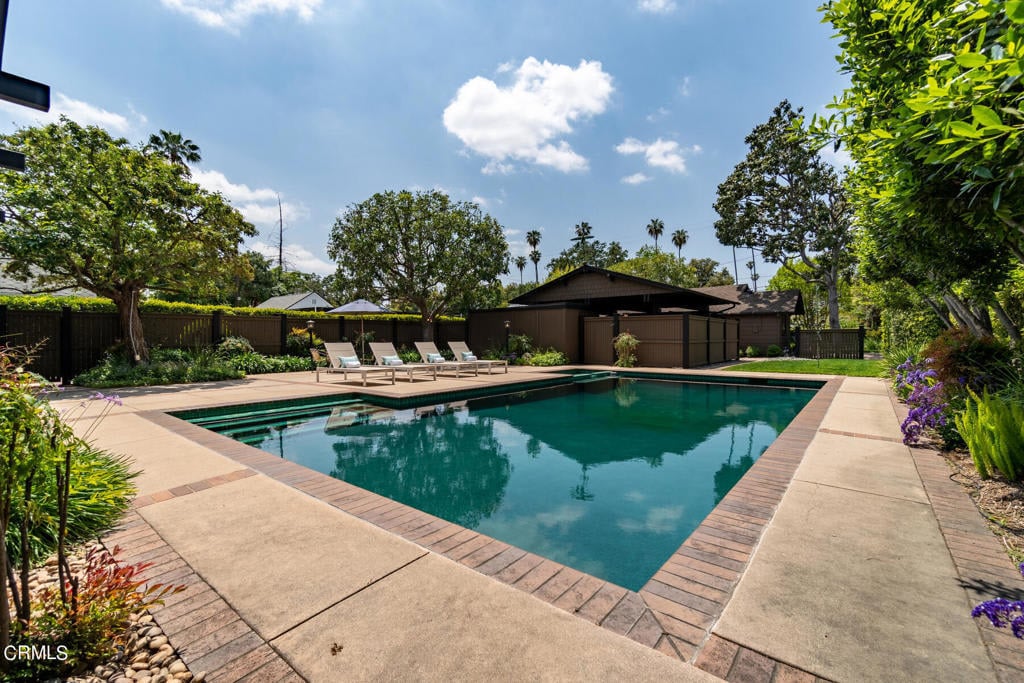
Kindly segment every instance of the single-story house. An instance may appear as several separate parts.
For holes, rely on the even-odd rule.
[[[698,288],[696,291],[729,300],[733,304],[713,306],[711,310],[739,322],[739,345],[742,350],[750,346],[758,347],[762,352],[770,345],[776,345],[785,350],[791,338],[791,316],[804,314],[804,306],[800,290],[770,291],[752,292],[746,284]]]
[[[308,292],[273,297],[262,302],[255,307],[260,308],[267,308],[300,311],[326,311],[335,308],[334,304],[330,303],[317,293],[306,291]]]
[[[487,349],[502,349],[509,335],[528,335],[536,347],[552,347],[566,354],[572,362],[611,364],[615,360],[612,338],[627,330],[641,341],[638,351],[639,365],[651,367],[697,367],[738,357],[737,323],[714,311],[716,307],[736,306],[731,300],[700,291],[678,287],[589,265],[585,265],[512,299],[509,307],[470,312],[469,322],[470,346],[479,353]]]

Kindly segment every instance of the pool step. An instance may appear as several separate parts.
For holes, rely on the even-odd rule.
[[[614,371],[596,371],[591,372],[575,374],[573,378],[575,383],[586,383],[605,380],[615,378],[618,376]]]
[[[330,412],[333,408],[364,403],[358,399],[345,400],[319,406],[299,405],[272,407],[251,410],[242,414],[214,415],[192,418],[189,421],[196,425],[217,431],[226,427],[233,427],[270,422],[291,417],[308,416],[313,411],[324,413]]]

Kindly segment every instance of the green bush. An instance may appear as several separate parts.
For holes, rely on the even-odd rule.
[[[980,396],[968,389],[968,397],[963,412],[956,416],[956,425],[970,451],[972,459],[979,474],[984,479],[989,478],[994,470],[999,470],[1009,481],[1017,481],[1024,473],[1024,405],[991,394],[985,389]]]
[[[880,324],[880,345],[882,353],[889,353],[895,350],[911,347],[919,348],[933,340],[943,330],[943,326],[937,315],[930,309],[911,310],[887,309],[882,310]]]
[[[617,358],[614,364],[620,367],[634,367],[637,362],[637,357],[636,352],[639,346],[640,342],[635,336],[628,331],[621,333],[613,339],[613,344]]]
[[[238,379],[244,377],[243,373],[230,365],[227,360],[221,358],[212,350],[152,349],[150,362],[133,365],[122,354],[108,353],[99,364],[75,377],[71,382],[75,385],[94,388],[164,385],[169,384]]]
[[[508,352],[517,356],[521,356],[525,354],[529,353],[533,350],[531,337],[525,334],[511,334],[508,338]]]
[[[525,365],[545,367],[564,365],[569,363],[568,357],[563,353],[552,348],[544,351],[539,351],[528,354],[524,358],[528,359]]]
[[[324,341],[314,331],[312,336],[307,328],[293,327],[287,335],[285,350],[286,354],[295,357],[306,357],[310,356],[309,350],[311,346],[316,349],[323,350]]]
[[[238,336],[228,336],[223,339],[217,348],[218,353],[223,357],[228,358],[248,353],[254,353],[254,348],[246,338]]]
[[[745,350],[745,355],[748,357],[759,357],[761,354],[761,350],[759,347],[752,345],[748,345]]]
[[[303,358],[292,356],[267,356],[254,352],[237,355],[226,360],[226,364],[233,369],[249,375],[282,372],[294,372],[315,369],[311,355]]]
[[[397,351],[399,358],[405,363],[422,363],[423,361],[418,351],[414,349],[410,349],[405,346],[401,346]]]
[[[782,350],[780,346],[773,344],[767,347],[765,352],[768,357],[777,357],[782,355]]]

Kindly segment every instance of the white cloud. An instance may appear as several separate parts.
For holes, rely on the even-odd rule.
[[[854,162],[849,152],[845,147],[841,147],[836,151],[832,144],[828,144],[818,152],[821,158],[828,162],[838,170],[853,166]]]
[[[295,243],[284,244],[284,261],[287,269],[324,275],[336,272],[336,265],[313,254],[310,250],[303,246]],[[278,254],[277,246],[258,241],[252,244],[250,248],[268,258],[276,265]]]
[[[617,152],[624,155],[643,154],[648,165],[654,168],[661,168],[673,173],[684,173],[686,169],[684,154],[700,153],[701,149],[698,145],[683,149],[677,142],[660,138],[651,143],[645,143],[635,138],[629,137],[614,148]]]
[[[660,14],[666,14],[676,10],[676,3],[672,0],[638,0],[637,7],[640,11],[649,13]]]
[[[253,190],[244,184],[236,184],[229,181],[223,173],[212,170],[208,171],[198,170],[193,172],[193,180],[207,189],[214,192],[219,192],[232,202],[264,202],[271,201],[276,203],[278,194],[274,190],[267,188]]]
[[[686,97],[690,96],[691,92],[691,76],[685,76],[682,80],[679,86],[679,92],[682,96]]]
[[[311,21],[315,12],[322,5],[322,0],[160,0],[165,7],[184,14],[208,27],[222,29],[235,33],[253,17],[262,14],[274,14],[281,15],[293,13],[304,21]]]
[[[473,196],[470,201],[476,204],[483,209],[486,209],[489,203],[487,199],[483,197],[479,196]]]
[[[247,184],[233,183],[222,173],[214,170],[193,170],[192,180],[211,192],[219,192],[241,212],[245,219],[257,226],[266,229],[272,227],[276,233],[279,221],[282,217],[286,225],[290,222],[306,217],[309,212],[306,206],[301,203],[282,201],[279,210],[278,203],[278,192],[269,188],[250,188]]]
[[[643,173],[639,172],[628,176],[623,177],[620,182],[631,185],[638,185],[652,180],[652,177],[646,175]]]
[[[657,110],[646,116],[646,120],[653,123],[666,117],[670,114],[670,111],[664,107],[659,107]]]
[[[614,90],[611,76],[603,71],[601,62],[584,60],[575,68],[529,57],[515,70],[511,85],[500,86],[490,79],[476,76],[461,86],[443,114],[444,126],[470,149],[489,160],[481,171],[486,174],[506,174],[513,171],[516,160],[554,168],[563,172],[582,171],[588,168],[587,159],[573,150],[561,136],[572,133],[574,122],[595,116],[605,111]]]
[[[129,135],[148,122],[146,117],[136,111],[129,104],[130,116],[122,115],[82,101],[71,98],[62,93],[56,92],[53,96],[50,110],[46,112],[36,111],[4,101],[0,101],[0,110],[13,114],[15,122],[26,125],[56,122],[62,114],[82,125],[97,125],[116,135]]]

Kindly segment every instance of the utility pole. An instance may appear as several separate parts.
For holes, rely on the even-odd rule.
[[[277,197],[279,208],[279,224],[278,247],[278,253],[279,271],[283,272],[283,212],[279,192]]]

